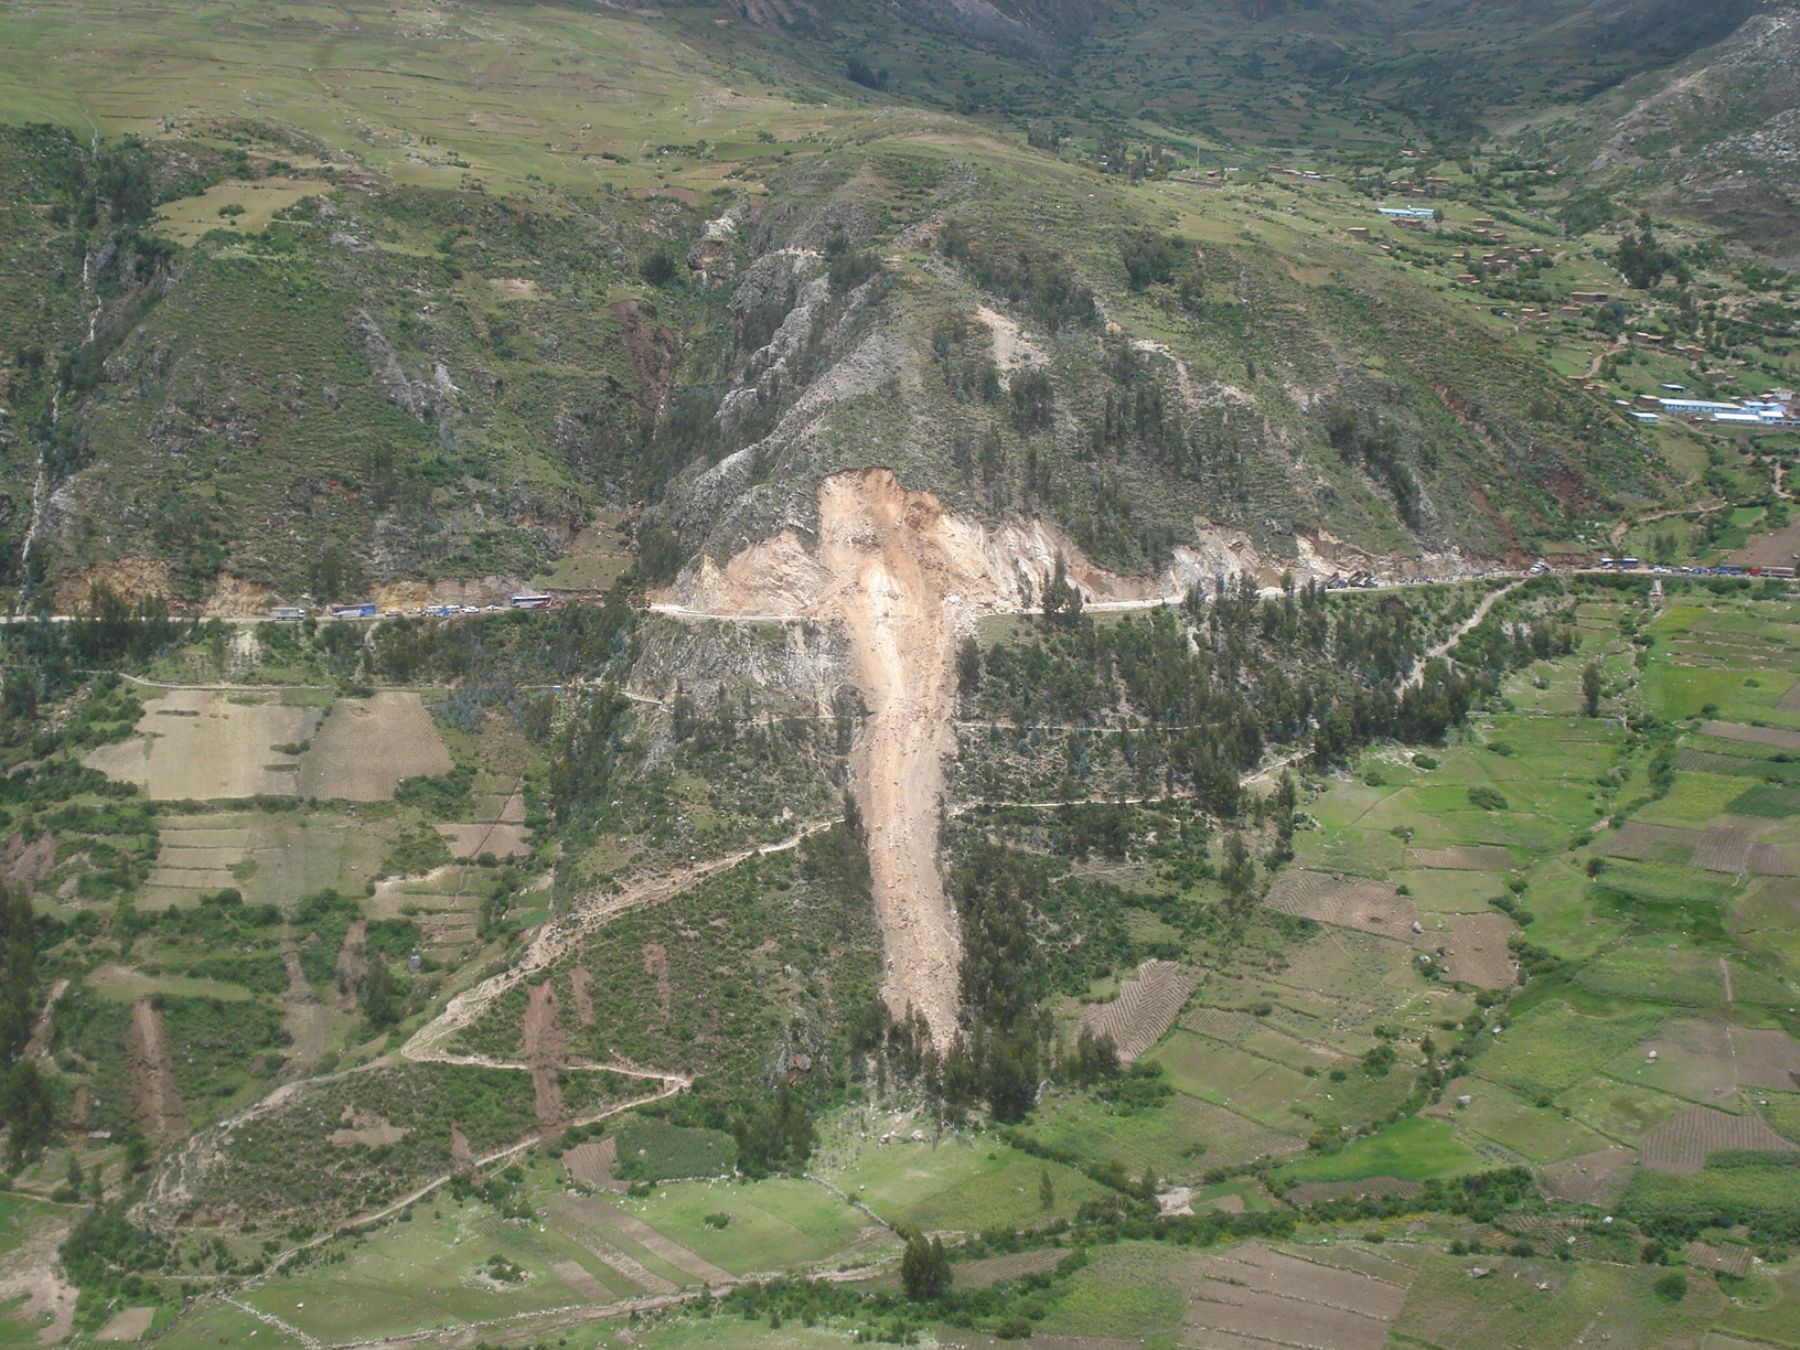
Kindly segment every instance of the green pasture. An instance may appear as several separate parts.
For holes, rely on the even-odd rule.
[[[1533,918],[1528,931],[1530,941],[1564,961],[1583,960],[1617,940],[1625,931],[1629,921],[1622,915],[1597,910],[1591,901],[1591,881],[1572,856],[1559,853],[1532,870],[1520,903]]]
[[[1800,727],[1800,712],[1783,710],[1777,706],[1786,686],[1783,681],[1739,668],[1719,668],[1676,665],[1666,660],[1657,660],[1643,673],[1642,688],[1650,707],[1657,715],[1673,719],[1704,717],[1739,723],[1763,723],[1776,726]]]
[[[30,25],[15,25],[0,70],[0,106],[10,117],[155,135],[173,109],[196,121],[274,116],[331,146],[348,146],[398,182],[448,188],[469,180],[526,191],[534,180],[589,189],[602,173],[620,186],[654,189],[664,182],[705,191],[737,162],[778,153],[780,147],[756,141],[762,128],[789,142],[860,122],[867,114],[776,93],[747,70],[732,74],[669,30],[619,13],[525,10],[412,22],[412,12],[361,4],[328,19],[302,5],[277,3],[246,12],[217,5],[155,17],[115,4],[61,3]],[[704,137],[708,153],[661,153],[658,146],[691,146]]]
[[[1486,912],[1493,898],[1507,893],[1505,874],[1488,872],[1427,868],[1394,871],[1391,878],[1398,886],[1406,886],[1410,898],[1422,914],[1469,914]]]
[[[869,1145],[854,1159],[827,1173],[828,1179],[893,1225],[928,1230],[979,1231],[1026,1226],[1073,1214],[1084,1201],[1104,1195],[1106,1189],[1071,1168],[1037,1159],[997,1141],[948,1136],[936,1145],[897,1141],[885,1146]],[[1056,1197],[1047,1210],[1040,1199],[1040,1177],[1048,1169]]]
[[[253,180],[232,179],[215,185],[200,195],[177,199],[158,208],[156,229],[187,246],[213,230],[247,234],[263,231],[277,214],[308,196],[328,194],[333,188],[328,182],[282,177]]]
[[[1613,1078],[1597,1075],[1564,1091],[1557,1098],[1557,1106],[1568,1110],[1575,1119],[1612,1141],[1636,1146],[1644,1134],[1665,1123],[1689,1105],[1686,1100],[1650,1087],[1625,1083]]]
[[[1611,1141],[1555,1107],[1543,1108],[1530,1104],[1517,1093],[1483,1080],[1460,1080],[1445,1097],[1450,1104],[1463,1095],[1470,1096],[1470,1105],[1439,1108],[1453,1111],[1450,1117],[1458,1134],[1474,1142],[1477,1148],[1492,1147],[1517,1153],[1534,1165],[1543,1165],[1603,1149]]]
[[[1405,1180],[1420,1180],[1478,1169],[1481,1159],[1459,1139],[1449,1122],[1438,1119],[1411,1116],[1366,1137],[1351,1142],[1338,1151],[1311,1156],[1278,1169],[1273,1176],[1283,1182],[1358,1181],[1378,1177],[1394,1177]]]
[[[1552,1096],[1577,1084],[1650,1034],[1661,1021],[1660,1011],[1626,1008],[1601,1017],[1580,1013],[1559,999],[1542,1004],[1516,1019],[1498,1035],[1482,1034],[1482,1045],[1472,1064],[1477,1075],[1513,1087],[1529,1099]]]
[[[218,1350],[222,1347],[272,1347],[276,1350],[298,1350],[307,1343],[233,1305],[215,1301],[209,1301],[189,1308],[157,1338],[155,1344],[162,1350]]]
[[[1732,1336],[1756,1345],[1800,1346],[1800,1266],[1790,1263],[1783,1268],[1757,1270],[1747,1279],[1732,1285],[1730,1300],[1713,1325],[1721,1344],[1730,1345],[1723,1337]]]
[[[419,1329],[439,1328],[578,1302],[583,1296],[549,1267],[570,1260],[621,1297],[636,1291],[636,1287],[605,1276],[609,1270],[573,1240],[535,1220],[503,1219],[482,1202],[459,1203],[443,1192],[412,1206],[410,1219],[396,1219],[368,1237],[337,1240],[342,1258],[274,1277],[246,1293],[245,1301],[320,1339],[334,1341]],[[483,1280],[481,1271],[493,1255],[524,1268],[526,1278],[514,1287]]]
[[[1673,787],[1667,795],[1635,812],[1632,818],[1646,823],[1691,828],[1702,828],[1716,817],[1726,814],[1731,805],[1746,790],[1742,778],[1705,773],[1682,772],[1677,774]]]
[[[1179,1029],[1153,1051],[1149,1059],[1165,1068],[1170,1083],[1178,1092],[1231,1109],[1272,1128],[1293,1131],[1301,1124],[1291,1114],[1291,1104],[1306,1094],[1311,1082],[1303,1074],[1273,1061]]]
[[[849,1260],[870,1261],[898,1251],[898,1240],[885,1231],[868,1232],[874,1221],[823,1186],[806,1180],[773,1178],[754,1182],[691,1182],[662,1184],[649,1197],[620,1201],[621,1208],[710,1262],[736,1275]],[[708,1225],[706,1219],[727,1216],[723,1227]]]
[[[1193,1257],[1178,1247],[1146,1242],[1120,1242],[1095,1251],[1089,1265],[1075,1276],[1068,1293],[1056,1301],[1038,1328],[1047,1335],[1117,1339],[1171,1337],[1178,1332],[1189,1301],[1183,1291],[1192,1278]]]
[[[1597,1325],[1605,1327],[1615,1343],[1642,1346],[1698,1343],[1724,1299],[1701,1283],[1684,1303],[1672,1305],[1651,1293],[1661,1268],[1618,1266],[1589,1262],[1566,1265],[1543,1257],[1526,1259],[1507,1257],[1482,1262],[1494,1273],[1480,1281],[1469,1277],[1470,1260],[1440,1253],[1428,1257],[1420,1269],[1392,1331],[1401,1343],[1435,1345],[1452,1344],[1472,1350],[1503,1350],[1516,1346],[1567,1346],[1585,1343]]]
[[[1725,1006],[1724,981],[1718,954],[1672,946],[1668,941],[1647,938],[1624,943],[1585,963],[1575,980],[1585,990],[1611,1000],[1637,999],[1695,1008],[1716,1008]]]
[[[1194,1182],[1210,1167],[1232,1165],[1298,1147],[1297,1137],[1270,1130],[1241,1115],[1179,1092],[1162,1105],[1122,1115],[1087,1095],[1053,1095],[1023,1128],[1029,1136],[1047,1146],[1099,1162],[1120,1161],[1134,1177],[1148,1170],[1173,1181]]]

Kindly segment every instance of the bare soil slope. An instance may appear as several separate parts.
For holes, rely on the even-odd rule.
[[[187,1131],[187,1120],[174,1080],[161,1013],[149,999],[141,999],[133,1004],[128,1042],[128,1054],[131,1076],[137,1100],[139,1121],[146,1135],[153,1139],[177,1138]]]

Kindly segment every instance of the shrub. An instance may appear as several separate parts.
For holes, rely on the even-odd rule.
[[[1503,811],[1509,809],[1509,803],[1505,796],[1493,788],[1483,786],[1471,787],[1468,793],[1471,804],[1484,810],[1493,811]]]

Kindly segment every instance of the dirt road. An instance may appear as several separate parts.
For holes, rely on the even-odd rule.
[[[1460,640],[1480,624],[1499,601],[1522,585],[1523,581],[1514,581],[1509,584],[1492,591],[1482,598],[1471,615],[1444,639],[1421,655],[1400,686],[1401,691],[1419,686],[1423,680],[1425,667],[1430,661],[1446,656]]]
[[[793,850],[806,838],[838,823],[835,818],[806,824],[792,836],[775,843],[743,848],[715,859],[694,863],[637,880],[616,893],[595,892],[581,898],[569,913],[542,926],[514,966],[453,997],[439,1015],[413,1035],[399,1052],[404,1058],[419,1062],[459,1062],[442,1054],[442,1046],[483,1012],[496,998],[576,948],[587,935],[626,911],[674,898],[715,873],[734,867],[751,857]]]

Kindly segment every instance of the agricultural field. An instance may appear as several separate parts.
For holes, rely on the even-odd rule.
[[[1674,633],[1786,634],[1792,607],[1747,591],[1562,590],[1558,582],[1499,603],[1499,624],[1568,625],[1569,649],[1516,658],[1464,724],[1422,744],[1379,743],[1326,772],[1303,756],[1293,769],[1291,858],[1280,856],[1280,779],[1254,786],[1240,835],[1188,801],[983,808],[949,818],[949,885],[966,905],[992,893],[1027,897],[1043,924],[1033,972],[1051,1028],[1042,1083],[1014,1122],[925,1097],[908,1084],[910,1044],[872,1010],[879,967],[867,871],[824,790],[810,828],[753,817],[755,774],[830,783],[831,722],[783,733],[635,700],[556,696],[506,712],[418,679],[431,651],[409,654],[406,688],[100,691],[45,768],[31,819],[80,821],[87,850],[18,855],[66,933],[44,1055],[87,1131],[16,1174],[20,1203],[54,1208],[75,1175],[125,1185],[126,1145],[149,1153],[143,1213],[169,1233],[174,1269],[243,1286],[236,1303],[171,1301],[148,1284],[81,1316],[92,1331],[198,1346],[264,1332],[302,1344],[489,1326],[601,1346],[635,1309],[642,1344],[715,1344],[721,1311],[753,1305],[766,1343],[769,1276],[816,1276],[813,1339],[908,1317],[898,1265],[912,1233],[944,1240],[978,1329],[1021,1315],[1051,1343],[1218,1343],[1300,1324],[1333,1345],[1446,1335],[1494,1302],[1472,1345],[1560,1334],[1574,1305],[1661,1339],[1694,1325],[1777,1325],[1787,1173],[1800,1152],[1791,884],[1795,856],[1781,699],[1691,709],[1653,673]],[[586,784],[553,774],[546,747],[571,734],[658,738],[656,756],[588,762]],[[1670,1303],[1618,1251],[1660,1240],[1690,1288]],[[620,829],[672,788],[687,820],[620,850]],[[88,935],[121,894],[134,900],[128,942]],[[550,800],[589,814],[590,833],[547,826]],[[261,791],[249,770],[286,756],[285,792]],[[180,779],[196,746],[213,755],[208,782]],[[301,647],[272,656],[301,671],[330,653]],[[1230,877],[1234,839],[1246,840],[1251,884]],[[1599,672],[1598,715],[1586,715],[1582,670]],[[1765,1280],[1747,1307],[1729,1280]],[[1630,1233],[1595,1230],[1603,1205]]]

